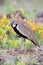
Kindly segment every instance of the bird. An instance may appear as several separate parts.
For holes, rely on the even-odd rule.
[[[40,47],[39,41],[36,36],[35,33],[29,24],[26,22],[27,20],[24,15],[23,15],[21,11],[17,10],[14,15],[14,17],[11,21],[11,23],[10,23],[14,31],[19,35],[24,38],[28,39],[29,40],[35,45],[39,47]]]

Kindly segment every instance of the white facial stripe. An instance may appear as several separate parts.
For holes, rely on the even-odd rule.
[[[14,27],[17,25],[13,24],[13,28]]]

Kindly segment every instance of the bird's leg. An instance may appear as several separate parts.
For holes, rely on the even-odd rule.
[[[21,40],[22,44],[21,50],[23,50],[24,52],[25,48],[25,38],[22,38],[22,42]]]

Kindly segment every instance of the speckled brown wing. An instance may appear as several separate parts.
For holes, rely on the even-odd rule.
[[[20,21],[22,22],[18,24],[17,29],[21,34],[25,36],[36,45],[40,46],[39,45],[39,42],[37,38],[36,37],[35,33],[34,32],[28,23],[25,22],[27,21]]]
[[[21,16],[21,12],[17,12],[13,20],[12,21],[11,25],[16,24],[18,25],[14,28],[13,26],[13,29],[15,29],[16,33],[20,35],[25,38],[25,37],[29,39],[31,41],[36,45],[39,46],[39,42],[35,34],[30,26],[26,21],[26,19],[21,17],[20,14]]]

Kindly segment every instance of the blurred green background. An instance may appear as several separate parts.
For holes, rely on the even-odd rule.
[[[37,12],[42,12],[43,11],[42,5],[43,6],[43,0],[0,0],[0,13],[3,13],[4,14],[4,13],[8,13],[8,12],[10,13],[9,11],[10,11],[11,8],[11,11],[14,11],[15,9],[20,9],[20,8],[23,8],[25,11],[31,11],[32,12],[36,10]],[[9,8],[9,11],[8,11]]]

